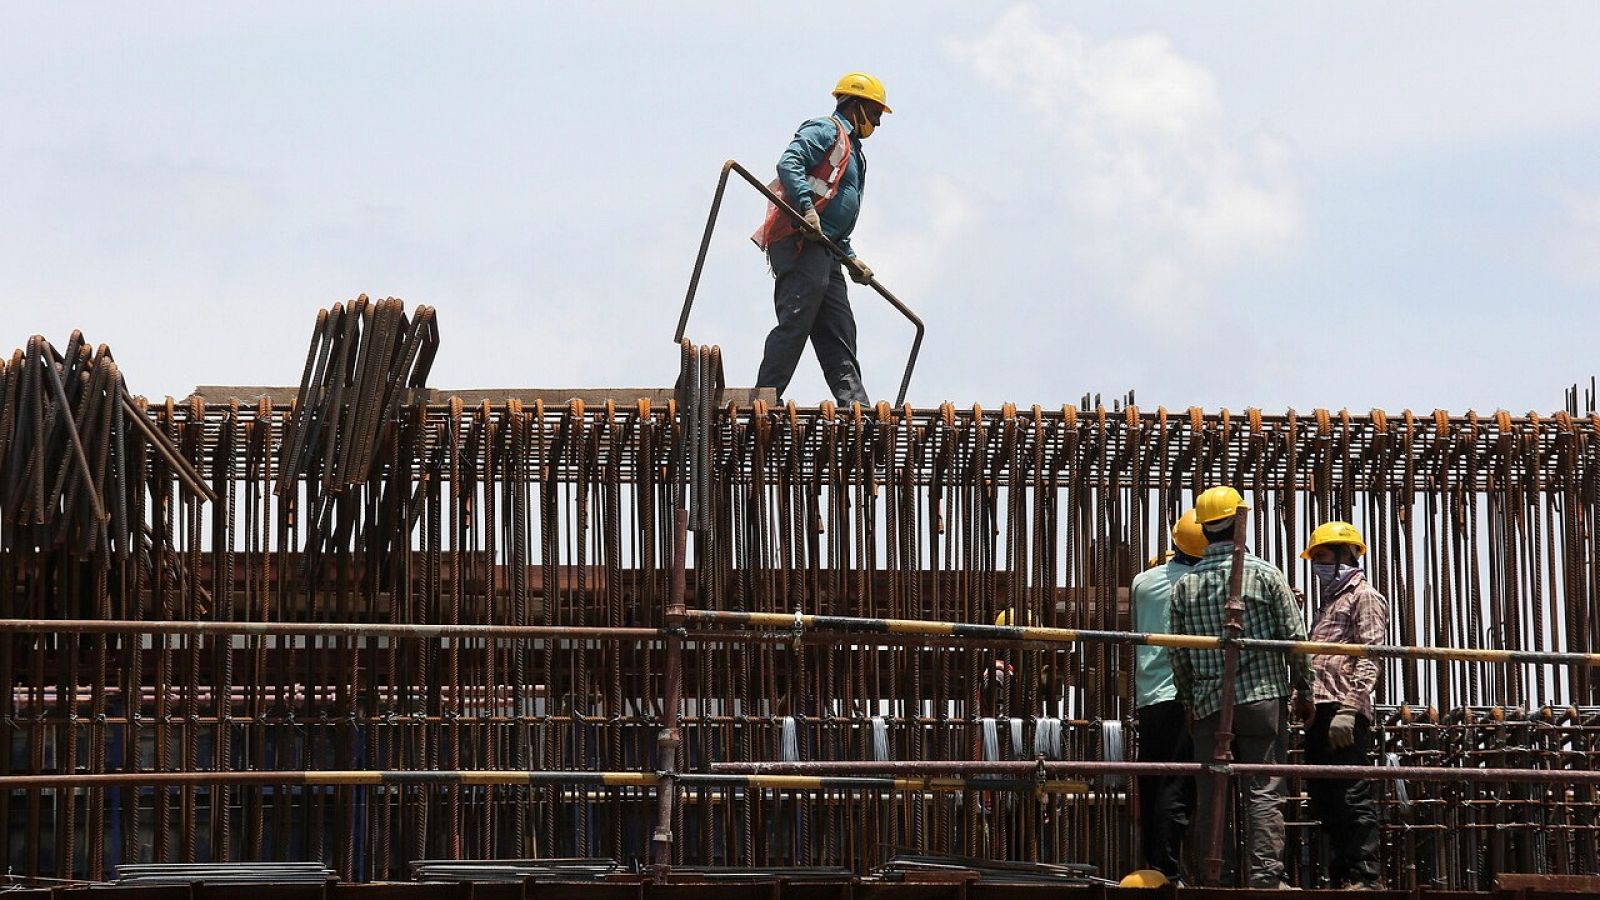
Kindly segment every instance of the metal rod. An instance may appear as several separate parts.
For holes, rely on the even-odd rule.
[[[1227,767],[1233,762],[1233,735],[1235,687],[1239,660],[1239,641],[1243,633],[1243,610],[1242,591],[1245,562],[1245,545],[1248,508],[1241,504],[1235,511],[1232,532],[1232,549],[1225,612],[1223,648],[1223,668],[1219,696],[1219,718],[1215,736],[1214,764],[1210,773],[1211,821],[1204,824],[1208,831],[1208,853],[1205,859],[1205,878],[1208,885],[1221,884],[1223,833],[1230,787],[1233,782]]]
[[[69,634],[257,635],[421,638],[590,639],[625,641],[662,639],[664,629],[643,627],[583,626],[528,626],[461,624],[406,624],[367,622],[311,622],[91,620],[77,619],[0,619],[0,633]]]
[[[1080,760],[937,760],[861,761],[842,760],[785,762],[773,761],[747,763],[727,762],[711,763],[713,773],[744,774],[786,774],[823,776],[890,775],[988,775],[1031,776],[1152,774],[1197,776],[1216,772],[1238,776],[1280,776],[1322,779],[1482,783],[1531,783],[1565,785],[1600,784],[1600,770],[1538,769],[1408,766],[1366,766],[1235,763],[1223,765],[1194,762],[1156,762]]]
[[[117,389],[126,415],[140,431],[149,443],[174,471],[187,489],[203,498],[210,503],[216,503],[216,494],[204,482],[203,478],[193,465],[173,447],[168,439],[153,428],[143,414],[132,402],[126,392],[126,388],[119,384]]]
[[[119,786],[158,787],[184,787],[206,785],[425,786],[430,785],[457,786],[594,785],[608,787],[660,788],[675,783],[702,787],[814,791],[857,790],[944,791],[982,790],[1057,793],[1084,793],[1090,789],[1082,781],[1051,779],[1005,778],[830,776],[763,774],[680,773],[669,779],[662,773],[624,771],[514,770],[260,770],[256,771],[170,771],[20,775],[0,775],[0,791],[58,788],[89,789]]]
[[[796,222],[804,221],[801,214],[734,160],[728,160],[723,165],[684,303],[673,338],[673,343],[680,343],[683,339],[730,172],[736,173],[779,209]],[[903,406],[925,331],[925,325],[919,316],[883,285],[874,275],[867,278],[867,285],[871,287],[915,327],[915,335],[895,402],[895,408]],[[847,266],[853,266],[854,262],[836,242],[822,234],[817,241]]]
[[[1117,643],[1197,650],[1226,648],[1230,643],[1241,649],[1358,657],[1458,660],[1499,663],[1600,667],[1600,653],[1513,651],[1477,648],[1413,647],[1386,645],[1357,645],[1321,642],[1219,637],[1028,626],[1006,626],[930,620],[914,620],[692,609],[686,612],[688,624],[747,625],[792,631],[797,627],[810,634],[870,635],[888,644],[893,637],[936,636],[976,641],[997,640],[1046,644]]]

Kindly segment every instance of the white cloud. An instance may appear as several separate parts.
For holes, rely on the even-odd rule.
[[[908,220],[920,222],[919,227],[875,227],[875,218],[864,222],[852,242],[862,256],[893,288],[899,296],[920,297],[933,291],[944,279],[947,267],[953,260],[951,254],[961,243],[974,216],[973,201],[954,179],[946,175],[932,175],[923,180],[920,190],[906,193],[905,200],[920,199],[920,208],[897,207],[899,201],[884,203],[885,211],[873,211],[872,216],[893,216],[901,222]]]
[[[1207,69],[1181,54],[1165,35],[1147,32],[1097,41],[1069,26],[1049,28],[1032,5],[1021,5],[1005,13],[987,33],[971,41],[951,43],[951,52],[1002,94],[1018,98],[1065,154],[1059,161],[1060,183],[1044,187],[1061,195],[1067,219],[1061,224],[1081,266],[1144,323],[1179,320],[1197,311],[1212,282],[1236,265],[1280,252],[1300,229],[1301,203],[1284,148],[1266,134],[1235,135],[1231,130],[1216,80]]]

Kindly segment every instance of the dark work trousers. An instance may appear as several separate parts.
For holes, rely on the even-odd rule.
[[[1277,887],[1286,872],[1282,859],[1285,837],[1281,776],[1257,776],[1234,779],[1244,789],[1244,805],[1248,823],[1247,849],[1250,887]],[[1287,700],[1281,698],[1234,705],[1232,749],[1235,763],[1285,763],[1286,755]],[[1198,778],[1194,845],[1196,861],[1203,862],[1212,852],[1210,841],[1213,775]],[[1192,722],[1196,761],[1211,762],[1215,755],[1220,712]],[[1225,815],[1223,836],[1224,846],[1217,854],[1224,860],[1224,881],[1230,885],[1238,880],[1227,849],[1235,832],[1225,824],[1232,817]],[[1228,801],[1224,813],[1230,813],[1234,804]]]
[[[757,378],[757,387],[773,387],[781,398],[785,392],[809,338],[836,403],[843,408],[853,402],[868,403],[856,353],[856,325],[847,295],[846,280],[842,265],[821,245],[793,236],[772,244],[767,253],[775,281],[774,300],[777,323],[766,339],[764,355]]]
[[[1375,786],[1372,780],[1308,779],[1306,785],[1313,814],[1320,820],[1331,850],[1330,875],[1334,888],[1347,884],[1374,885],[1380,881],[1381,871],[1379,862],[1380,830],[1374,803]],[[1345,749],[1333,749],[1328,742],[1328,729],[1338,710],[1338,704],[1324,703],[1317,706],[1316,717],[1306,732],[1305,763],[1319,765],[1368,765],[1372,743],[1371,722],[1362,715],[1355,716],[1355,744]]]
[[[1181,848],[1195,801],[1195,779],[1191,776],[1147,775],[1139,777],[1142,850],[1147,867],[1161,871],[1170,878],[1181,876],[1180,859]],[[1193,745],[1185,720],[1185,713],[1180,700],[1168,700],[1138,708],[1138,761],[1143,762],[1189,762],[1193,760]]]

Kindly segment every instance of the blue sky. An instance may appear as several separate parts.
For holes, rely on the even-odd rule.
[[[8,5],[0,18],[0,312],[15,347],[36,331],[61,342],[73,326],[112,347],[137,392],[183,395],[196,384],[295,382],[316,309],[363,292],[437,306],[444,342],[432,382],[440,387],[666,385],[676,374],[670,338],[719,166],[731,157],[765,173],[799,122],[827,111],[832,80],[854,68],[882,76],[896,112],[867,144],[871,175],[856,246],[884,281],[924,315],[929,332],[910,400],[1054,405],[1136,388],[1140,405],[1283,408],[1553,410],[1565,385],[1600,370],[1592,353],[1600,315],[1600,7],[1590,4],[964,3],[856,4],[850,16],[814,25],[792,6],[736,4],[568,4]],[[689,333],[722,345],[732,384],[751,383],[771,316],[769,277],[746,237],[762,211],[753,193],[731,194]],[[868,390],[892,400],[910,333],[872,294],[855,292]],[[809,404],[826,395],[813,359],[804,360],[790,395]]]

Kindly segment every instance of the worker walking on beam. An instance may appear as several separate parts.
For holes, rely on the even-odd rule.
[[[890,110],[881,80],[857,71],[841,77],[832,93],[838,102],[834,114],[804,122],[779,160],[773,189],[804,216],[799,224],[772,204],[752,240],[766,252],[775,282],[774,299],[777,324],[768,335],[756,387],[772,387],[781,398],[787,387],[809,338],[837,404],[868,403],[856,350],[856,325],[846,291],[844,268],[858,284],[869,284],[873,271],[857,257],[849,239],[858,219],[867,166],[861,145]],[[825,235],[848,256],[839,261],[819,240]]]
[[[1311,562],[1322,603],[1309,639],[1320,642],[1368,645],[1384,644],[1388,632],[1389,612],[1387,599],[1369,584],[1357,563],[1367,549],[1359,531],[1348,522],[1330,521],[1315,528],[1301,558]],[[1306,711],[1306,763],[1320,765],[1369,765],[1374,715],[1373,696],[1381,672],[1375,661],[1365,657],[1312,655],[1314,709]],[[1381,889],[1381,871],[1379,863],[1380,831],[1374,804],[1374,781],[1362,779],[1308,779],[1306,783],[1313,813],[1322,821],[1331,851],[1330,879],[1335,888]]]
[[[1135,648],[1135,682],[1137,698],[1137,757],[1140,762],[1190,762],[1195,756],[1182,702],[1177,697],[1169,649],[1142,645]],[[1194,779],[1190,776],[1144,775],[1138,777],[1141,843],[1145,867],[1161,872],[1168,880],[1177,881],[1181,878],[1181,850],[1195,801]],[[1171,552],[1165,560],[1152,559],[1152,566],[1132,579],[1131,589],[1132,630],[1147,633],[1171,633],[1170,620],[1172,586],[1198,563],[1207,550],[1207,542],[1193,509],[1186,511],[1171,529]]]
[[[1239,652],[1233,699],[1233,756],[1240,763],[1285,763],[1290,682],[1302,693],[1309,689],[1311,674],[1308,659],[1302,654],[1245,650]],[[1172,593],[1171,624],[1173,633],[1223,637],[1232,565],[1234,516],[1244,505],[1242,496],[1232,487],[1218,486],[1201,493],[1194,507],[1207,542],[1205,553],[1190,573],[1179,580]],[[1306,633],[1299,606],[1281,570],[1246,550],[1242,578],[1243,638],[1305,641]],[[1191,717],[1196,760],[1209,763],[1215,758],[1222,705],[1224,650],[1172,650],[1175,691]],[[1282,858],[1285,838],[1281,776],[1245,778],[1250,887],[1287,888]],[[1207,833],[1212,820],[1210,775],[1200,778],[1196,819],[1201,825],[1198,859],[1222,856],[1210,843],[1220,837]]]

